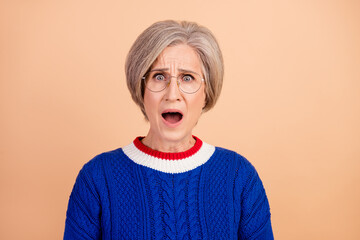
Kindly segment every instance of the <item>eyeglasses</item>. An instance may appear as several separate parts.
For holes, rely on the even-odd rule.
[[[145,81],[145,85],[150,91],[155,92],[160,92],[169,86],[172,78],[177,78],[177,84],[180,90],[185,93],[190,94],[196,93],[200,89],[201,85],[204,80],[198,73],[192,72],[185,72],[181,73],[177,76],[172,76],[167,72],[156,70],[152,70],[145,74],[145,76],[141,78]]]

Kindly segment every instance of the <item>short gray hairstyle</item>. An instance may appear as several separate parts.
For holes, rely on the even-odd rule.
[[[194,22],[166,20],[157,22],[153,24],[140,34],[132,46],[126,58],[125,69],[127,84],[133,100],[140,108],[146,119],[147,118],[144,107],[144,99],[145,83],[142,78],[150,69],[157,58],[166,47],[181,44],[186,44],[194,49],[200,58],[202,64],[202,68],[205,84],[206,103],[203,109],[204,112],[210,110],[215,104],[220,94],[222,87],[224,71],[223,57],[218,43],[216,39],[209,29]]]

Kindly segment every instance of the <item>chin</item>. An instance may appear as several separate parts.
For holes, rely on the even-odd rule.
[[[188,137],[190,136],[191,138],[192,134],[191,132],[186,132],[173,129],[169,131],[166,131],[161,134],[163,139],[167,141],[176,142],[182,141]]]

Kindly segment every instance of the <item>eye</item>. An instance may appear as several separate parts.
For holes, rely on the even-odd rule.
[[[166,79],[164,75],[160,73],[158,73],[154,75],[153,78],[158,81],[165,81],[165,79]]]
[[[190,82],[194,80],[194,77],[191,75],[184,75],[182,78],[183,82]]]

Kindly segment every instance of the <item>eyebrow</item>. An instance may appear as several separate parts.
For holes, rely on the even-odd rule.
[[[178,71],[184,73],[184,72],[197,74],[201,76],[200,74],[194,71],[180,68],[179,67]],[[153,71],[158,71],[162,72],[169,71],[169,68],[157,68],[149,70],[152,72]]]

